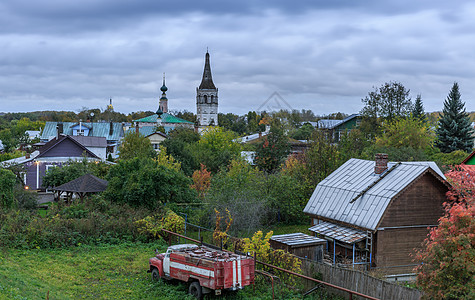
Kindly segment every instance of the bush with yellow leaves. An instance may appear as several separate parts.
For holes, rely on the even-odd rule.
[[[161,229],[165,229],[176,233],[183,234],[185,225],[185,220],[181,217],[171,210],[167,210],[164,215],[158,215],[148,216],[142,219],[135,221],[134,223],[136,226],[139,233],[144,234],[148,234],[152,238],[164,238],[168,237],[168,234],[163,233]]]
[[[244,238],[242,246],[243,251],[252,255],[256,254],[257,260],[297,273],[301,273],[301,261],[293,255],[283,250],[273,250],[270,245],[269,241],[273,234],[273,231],[269,231],[264,237],[263,231],[259,231],[254,234],[252,238]],[[296,277],[293,276],[287,273],[270,268],[264,267],[263,269],[276,275],[284,282],[290,285],[295,285]]]

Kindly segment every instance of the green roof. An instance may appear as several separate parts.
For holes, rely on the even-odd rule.
[[[163,113],[161,117],[162,121],[162,123],[178,123],[193,124],[195,123],[179,118],[167,113]],[[158,118],[158,114],[154,114],[140,119],[134,120],[134,122],[153,123],[156,123]]]

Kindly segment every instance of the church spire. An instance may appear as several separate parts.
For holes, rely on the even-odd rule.
[[[205,63],[202,80],[200,85],[199,88],[200,89],[216,89],[216,88],[213,82],[212,77],[210,65],[210,56],[207,50],[205,58]]]
[[[159,108],[157,112],[157,114],[162,115],[160,114],[167,113],[168,111],[168,100],[166,96],[166,92],[168,89],[165,84],[165,73],[163,73],[163,84],[161,88],[159,89],[162,91],[162,95],[160,99],[159,100]],[[158,112],[160,111],[161,113],[159,114]]]

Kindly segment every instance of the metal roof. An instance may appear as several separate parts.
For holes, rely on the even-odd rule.
[[[139,128],[139,133],[144,136],[146,137],[155,133],[156,133],[166,138],[167,137],[166,134],[163,133],[156,130],[156,126],[144,126]],[[128,134],[136,131],[136,127],[130,127],[126,132],[126,134]]]
[[[112,122],[112,135],[110,135],[110,122],[95,122],[91,123],[81,123],[85,126],[92,127],[90,131],[88,136],[101,137],[105,137],[109,141],[117,141],[124,136],[123,128],[121,123],[116,122]],[[40,139],[48,141],[57,136],[57,130],[56,128],[59,122],[46,122],[45,127],[41,135]],[[79,123],[76,122],[62,122],[63,126],[63,130],[62,134],[67,135],[73,135],[73,127]]]
[[[107,147],[107,143],[106,138],[102,137],[88,136],[70,136],[71,138],[75,140],[79,143],[86,147],[99,147],[103,148]]]
[[[343,226],[332,223],[326,222],[322,222],[308,229],[311,231],[342,242],[350,244],[356,243],[366,238],[367,234],[363,231]]]
[[[354,118],[359,116],[359,114],[353,114],[341,120],[329,119],[322,119],[316,122],[307,122],[305,123],[309,123],[313,126],[322,129],[333,129],[340,125],[345,123]]]
[[[358,195],[380,178],[380,175],[374,173],[375,162],[366,160],[356,159],[350,159],[326,178],[318,184],[306,206],[303,212],[330,219],[335,220],[367,229],[374,230],[379,222],[391,199],[403,190],[413,181],[426,171],[433,170],[436,176],[440,176],[440,180],[445,181],[445,177],[435,163],[431,162],[403,162],[390,172],[355,201],[351,203]],[[392,162],[387,165],[389,169],[396,163]]]
[[[164,113],[161,115],[162,123],[179,123],[190,124],[194,124],[194,123],[172,115],[167,113]],[[154,114],[140,119],[134,120],[134,122],[155,123],[156,123],[158,119],[158,114]]]
[[[327,242],[323,239],[322,239],[302,233],[293,233],[289,234],[275,235],[270,238],[270,240],[284,244],[293,247],[291,248],[306,246],[321,244],[325,243]]]

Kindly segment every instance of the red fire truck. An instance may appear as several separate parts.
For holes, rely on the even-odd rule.
[[[213,249],[209,247],[190,244],[181,244],[168,247],[167,253],[161,253],[149,259],[149,271],[152,275],[152,279],[157,280],[161,278],[170,279],[175,279],[189,283],[189,293],[200,299],[204,294],[213,292],[219,296],[223,290],[237,290],[254,283],[254,263],[253,258],[228,252]]]

